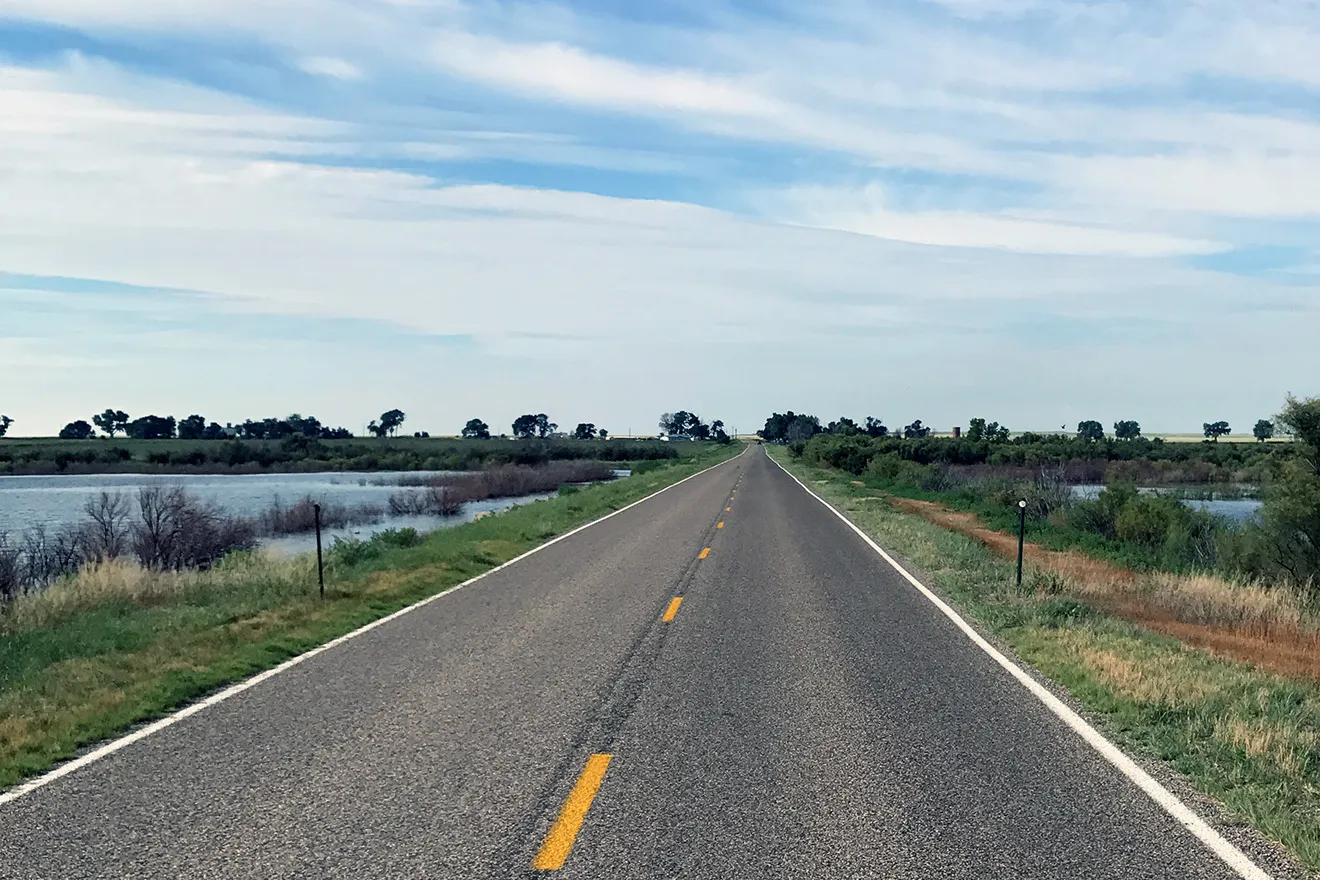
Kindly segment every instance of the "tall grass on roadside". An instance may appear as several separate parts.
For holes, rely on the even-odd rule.
[[[316,582],[315,558],[307,555],[290,557],[253,551],[241,551],[230,554],[209,569],[160,570],[147,567],[132,559],[123,557],[88,563],[75,573],[38,592],[17,597],[0,617],[0,633],[50,627],[77,613],[117,605],[152,608],[180,601],[197,601],[244,592],[274,595],[289,595],[311,591]]]

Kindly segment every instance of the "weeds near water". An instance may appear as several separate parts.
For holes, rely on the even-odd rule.
[[[278,498],[261,514],[258,521],[264,534],[273,535],[284,535],[313,532],[316,526],[316,505],[320,505],[320,523],[322,528],[341,528],[353,525],[376,523],[382,519],[385,511],[381,506],[367,504],[349,505],[319,500],[307,495],[286,508]]]
[[[143,487],[133,497],[103,492],[87,501],[85,521],[50,530],[40,524],[15,541],[0,533],[0,611],[24,595],[47,590],[77,574],[85,567],[128,558],[146,570],[169,571],[210,568],[230,553],[254,548],[258,529],[254,521],[229,515],[215,505],[207,505],[178,487]]]

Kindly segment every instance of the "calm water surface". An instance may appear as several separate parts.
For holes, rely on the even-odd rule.
[[[68,523],[83,522],[86,502],[103,491],[133,495],[139,488],[151,486],[179,486],[206,502],[214,502],[233,515],[257,516],[277,501],[288,506],[308,496],[323,504],[334,503],[349,506],[374,505],[385,509],[390,494],[401,490],[397,479],[446,475],[454,472],[414,472],[206,475],[98,475],[0,476],[0,532],[15,536],[41,525],[51,531]],[[497,499],[467,504],[458,516],[387,517],[380,522],[324,532],[327,543],[339,536],[367,537],[386,528],[414,527],[422,532],[470,521],[483,511],[493,511],[551,496],[537,495],[524,498]],[[266,546],[295,553],[315,548],[315,537],[309,534],[268,539]]]
[[[1226,499],[1204,500],[1183,499],[1181,503],[1194,509],[1206,511],[1210,513],[1238,523],[1249,521],[1258,518],[1262,500],[1254,498],[1240,498],[1238,499]],[[1071,488],[1075,497],[1088,499],[1095,499],[1106,486],[1100,485],[1076,485]],[[1146,487],[1137,490],[1142,493],[1157,494],[1162,490],[1158,488]]]

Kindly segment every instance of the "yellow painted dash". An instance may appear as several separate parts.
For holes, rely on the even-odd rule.
[[[706,559],[711,551],[711,548],[707,547],[702,550],[699,555],[699,559]]]
[[[663,615],[663,622],[673,622],[682,602],[682,597],[674,597]]]
[[[593,800],[598,791],[611,759],[612,754],[594,754],[589,759],[563,806],[557,819],[550,829],[531,866],[535,870],[558,870],[563,866],[570,852]]]
[[[725,512],[731,512],[731,506],[727,506],[729,507],[726,507]]]
[[[721,521],[721,522],[717,523],[717,529],[721,529],[724,528],[725,523]]]

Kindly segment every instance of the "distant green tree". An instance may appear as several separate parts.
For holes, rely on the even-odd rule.
[[[861,429],[853,419],[842,416],[837,420],[829,423],[824,432],[832,435],[851,436],[861,433]]]
[[[1009,439],[1010,432],[1008,428],[996,422],[988,422],[983,418],[972,418],[969,422],[969,427],[965,438],[972,441],[1004,442]]]
[[[928,437],[931,432],[931,428],[923,425],[921,420],[914,420],[914,422],[903,428],[903,436],[907,439],[919,439]]]
[[[93,417],[92,421],[108,436],[112,438],[119,432],[126,432],[129,418],[126,412],[108,409],[101,414]]]
[[[0,415],[0,437],[4,437],[8,430],[11,424],[15,421],[7,415]]]
[[[195,414],[179,421],[177,428],[179,439],[194,440],[203,439],[206,429],[206,420],[200,415]]]
[[[1258,441],[1263,443],[1271,439],[1274,435],[1275,426],[1273,422],[1265,419],[1257,420],[1257,422],[1253,428],[1253,434]]]
[[[525,414],[515,419],[512,425],[512,432],[515,437],[521,439],[527,439],[535,436],[537,428],[537,416],[533,414]]]
[[[1092,441],[1100,441],[1104,439],[1105,435],[1103,426],[1100,422],[1093,420],[1086,420],[1079,423],[1077,429],[1077,436],[1085,440]]]
[[[94,433],[92,426],[86,420],[78,420],[68,424],[59,432],[59,439],[78,440],[85,440],[91,438]]]
[[[406,419],[405,413],[398,409],[393,409],[382,414],[380,418],[379,427],[382,433],[377,436],[383,436],[386,434],[395,435]]]
[[[321,437],[325,431],[324,427],[316,417],[304,417],[294,412],[283,420],[283,424],[287,424],[291,432],[312,438]]]
[[[726,445],[733,442],[726,431],[722,420],[716,420],[711,423],[709,438],[714,441]]]
[[[818,417],[801,414],[791,420],[788,424],[784,437],[785,442],[805,441],[822,432]]]
[[[557,430],[559,426],[555,423],[551,422],[546,414],[541,413],[536,415],[536,427],[537,435],[543,439],[547,437],[552,433]]]
[[[1320,398],[1311,398],[1300,400],[1289,394],[1285,410],[1275,418],[1276,423],[1313,450],[1320,451]],[[1318,474],[1320,474],[1320,460],[1314,463]]]
[[[226,429],[216,422],[211,422],[206,427],[203,433],[203,439],[210,440],[218,440],[227,438],[229,435]]]
[[[138,418],[129,423],[126,429],[129,437],[141,440],[170,439],[175,436],[176,423],[173,417],[161,417],[153,415],[149,415]]]
[[[590,440],[596,437],[597,432],[594,424],[590,423],[579,423],[574,430],[573,435],[574,439],[579,440]]]
[[[1212,441],[1216,441],[1219,437],[1228,435],[1231,432],[1229,422],[1220,420],[1216,422],[1203,424],[1204,437]]]
[[[880,419],[868,415],[865,420],[864,431],[869,437],[883,437],[889,435],[889,430]]]
[[[598,429],[598,435],[599,439],[604,440],[608,439],[609,433],[606,429]]]
[[[768,417],[764,426],[758,433],[766,442],[777,443],[785,443],[809,439],[822,431],[818,417],[802,414],[797,414],[790,410],[785,413],[775,413]]]
[[[490,439],[491,436],[489,427],[484,421],[476,418],[469,420],[461,432],[461,436],[466,439]]]
[[[1141,430],[1138,422],[1131,420],[1122,420],[1114,423],[1114,435],[1117,439],[1124,440],[1138,439],[1141,435]]]

